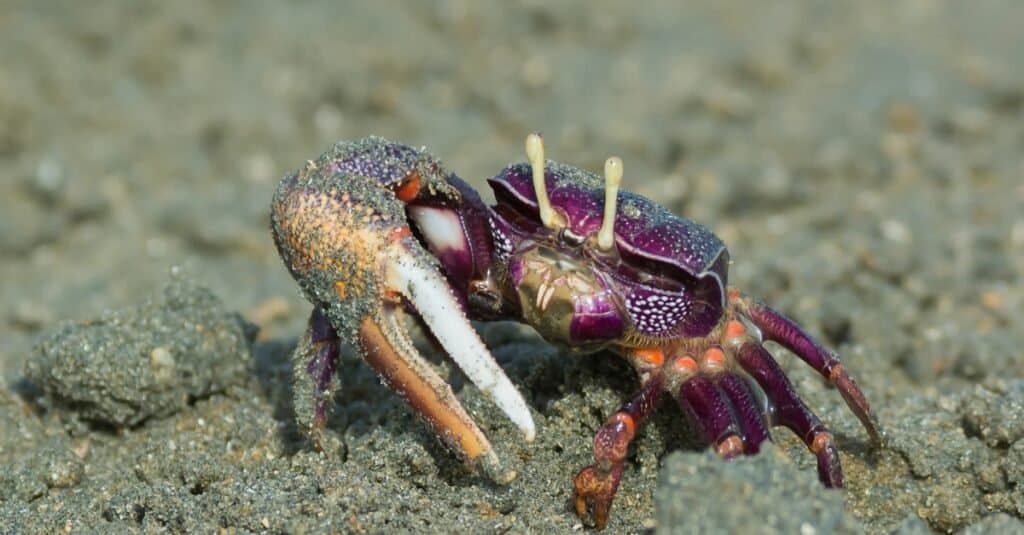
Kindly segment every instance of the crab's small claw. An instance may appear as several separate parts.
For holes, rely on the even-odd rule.
[[[578,472],[574,480],[574,507],[578,517],[582,520],[589,523],[598,530],[603,530],[607,525],[610,509],[621,479],[623,468],[622,463],[617,463],[604,470],[595,465],[588,466]]]
[[[648,418],[657,405],[663,393],[663,376],[659,373],[647,377],[640,392],[609,418],[596,434],[593,440],[593,448],[595,463],[580,470],[574,480],[574,507],[581,521],[592,524],[596,529],[604,529],[607,523],[610,509],[622,477],[624,463],[630,444],[636,435],[637,428]]]

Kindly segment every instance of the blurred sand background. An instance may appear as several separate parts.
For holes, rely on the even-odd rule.
[[[277,179],[337,141],[375,134],[427,148],[491,199],[483,180],[521,156],[525,133],[542,130],[550,157],[597,171],[610,153],[625,159],[625,185],[713,228],[728,244],[734,261],[730,282],[790,313],[839,352],[872,402],[890,439],[887,449],[875,452],[836,392],[780,348],[775,352],[810,405],[837,434],[848,477],[844,494],[817,487],[813,459],[786,430],[776,433],[779,447],[753,460],[724,464],[696,449],[676,408],[668,402],[636,441],[612,515],[609,532],[759,529],[780,532],[1021,532],[1024,502],[1024,4],[1014,1],[770,2],[391,2],[265,1],[97,2],[4,0],[0,9],[0,370],[9,387],[0,398],[0,533],[185,532],[567,532],[579,527],[569,504],[572,474],[590,461],[590,436],[635,387],[625,368],[607,356],[573,359],[514,325],[482,326],[485,338],[536,411],[541,437],[527,446],[484,397],[451,372],[460,396],[520,475],[509,487],[497,487],[465,471],[353,355],[348,355],[331,431],[335,447],[317,455],[299,438],[291,421],[288,353],[310,309],[278,259],[268,232],[268,204]],[[135,416],[124,420],[53,400],[75,388],[45,374],[58,368],[89,375],[101,392],[125,377],[126,349],[174,345],[180,332],[184,351],[173,365],[210,380],[202,386],[170,381],[159,404],[153,396],[122,400]],[[226,332],[213,349],[189,338],[197,317]],[[260,328],[250,354],[245,331],[227,313],[235,310]],[[60,321],[103,318],[86,336]]]

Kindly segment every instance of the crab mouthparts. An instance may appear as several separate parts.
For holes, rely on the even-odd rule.
[[[395,289],[411,302],[441,345],[470,380],[501,409],[512,422],[523,432],[526,442],[532,442],[536,434],[535,425],[526,402],[488,350],[466,317],[444,278],[430,265],[425,265],[401,246],[396,246],[397,253],[389,263],[386,275],[388,285]]]

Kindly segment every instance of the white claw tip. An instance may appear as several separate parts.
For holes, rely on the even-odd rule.
[[[611,157],[606,160],[604,169],[605,179],[605,204],[602,225],[598,234],[598,247],[603,250],[609,250],[614,244],[614,226],[616,214],[618,192],[623,174],[623,163],[620,157]]]
[[[542,136],[536,132],[528,135],[525,142],[525,150],[531,167],[533,184],[542,223],[546,228],[556,228],[556,217],[546,191],[545,178],[545,156]]]
[[[524,438],[526,442],[531,443],[535,440],[536,436],[536,431],[532,419],[525,425],[519,427],[524,434]]]

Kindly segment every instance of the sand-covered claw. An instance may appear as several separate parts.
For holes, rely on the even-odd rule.
[[[297,415],[315,438],[325,423],[341,341],[353,341],[362,358],[423,417],[441,439],[473,465],[479,466],[496,481],[509,481],[516,474],[502,468],[489,442],[449,387],[415,348],[402,315],[407,309],[420,316],[432,334],[470,380],[498,405],[530,442],[536,436],[534,421],[525,401],[478,336],[466,314],[464,302],[451,287],[438,260],[417,240],[406,218],[405,203],[417,198],[420,191],[444,192],[443,173],[436,163],[410,148],[372,139],[336,148],[332,158],[311,163],[282,180],[272,205],[272,226],[276,244],[287,267],[315,307],[307,331],[295,353],[296,402]]]

